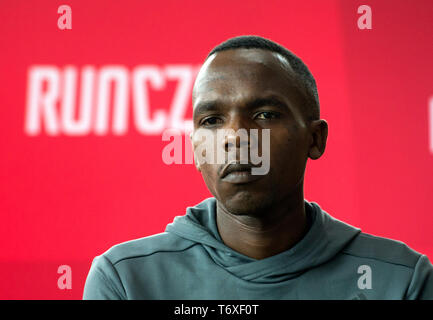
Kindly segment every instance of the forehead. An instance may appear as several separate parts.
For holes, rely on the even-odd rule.
[[[258,95],[262,92],[269,91],[284,95],[297,95],[299,88],[299,84],[295,73],[290,65],[284,57],[277,53],[261,49],[233,49],[218,52],[207,59],[200,71],[196,79],[193,90],[193,101],[194,105],[197,100],[206,99],[219,99],[239,97],[239,99],[253,95]]]

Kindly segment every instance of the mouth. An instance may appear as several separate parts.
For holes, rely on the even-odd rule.
[[[223,169],[221,175],[221,180],[229,183],[238,184],[248,183],[259,179],[263,176],[259,175],[252,175],[251,169],[256,166],[251,164],[229,163]]]

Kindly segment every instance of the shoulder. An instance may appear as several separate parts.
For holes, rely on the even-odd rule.
[[[196,243],[169,233],[168,232],[161,233],[145,237],[124,242],[113,246],[102,254],[113,265],[121,261],[128,259],[139,258],[151,255],[160,252],[176,252],[185,250],[192,246]]]
[[[164,232],[150,236],[124,242],[113,246],[100,255],[94,258],[88,275],[86,281],[83,295],[83,299],[127,299],[128,295],[123,284],[125,280],[125,275],[120,272],[117,263],[128,260],[130,266],[135,264],[135,259],[150,256],[159,252],[178,252],[187,249],[195,244],[192,242],[169,233]]]
[[[422,254],[412,249],[403,242],[396,240],[361,232],[348,246],[344,248],[342,253],[358,257],[376,260],[385,263],[404,266],[411,268],[415,268]]]

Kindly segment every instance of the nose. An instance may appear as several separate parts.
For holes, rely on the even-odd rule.
[[[230,121],[225,125],[224,132],[223,147],[226,152],[230,152],[233,148],[237,149],[244,148],[250,148],[250,136],[249,131],[250,133],[251,124],[245,119],[241,115],[237,115],[232,117]]]

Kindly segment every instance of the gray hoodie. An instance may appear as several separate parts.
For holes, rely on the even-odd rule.
[[[216,224],[216,198],[208,198],[194,207],[188,207],[186,215],[175,217],[173,222],[167,225],[165,232],[151,236],[118,244],[94,259],[85,284],[83,299],[204,299],[217,300],[253,299],[257,300],[272,299],[433,299],[433,267],[426,256],[416,252],[401,242],[370,235],[332,217],[316,203],[304,200],[306,211],[311,217],[311,226],[306,235],[291,249],[270,257],[259,260],[248,257],[229,248],[221,241]]]

